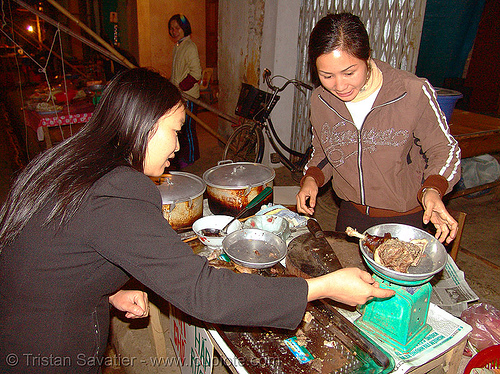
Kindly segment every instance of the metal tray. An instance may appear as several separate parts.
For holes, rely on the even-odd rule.
[[[258,269],[270,267],[274,265],[285,258],[287,251],[287,245],[280,237],[270,232],[258,229],[243,229],[234,232],[226,236],[222,243],[224,251],[233,261],[243,266],[250,268]]]

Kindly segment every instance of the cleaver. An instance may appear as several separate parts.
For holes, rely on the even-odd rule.
[[[325,236],[325,234],[322,230],[318,222],[314,219],[308,219],[307,224],[308,229],[314,237],[314,243],[318,250],[317,252],[315,248],[309,248],[310,253],[312,257],[316,260],[317,264],[327,273],[331,272],[333,269],[337,270],[343,268],[338,258],[329,243]],[[326,256],[321,256],[317,253],[320,251],[324,254],[327,254],[328,258],[328,265],[323,258]]]

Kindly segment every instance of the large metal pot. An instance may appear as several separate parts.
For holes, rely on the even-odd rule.
[[[162,209],[163,215],[167,220],[174,230],[191,226],[198,219],[202,217],[203,213],[203,195],[206,189],[206,186],[203,180],[197,176],[186,172],[173,172],[162,175],[157,182],[158,188],[162,197]]]
[[[221,214],[235,216],[255,197],[264,189],[269,186],[272,187],[275,176],[275,170],[259,163],[222,161],[218,165],[206,171],[203,175],[203,179],[207,186],[207,195],[210,211],[214,214]],[[245,216],[251,215],[258,211],[262,205],[272,202],[272,198],[273,194],[271,194],[259,204],[247,212]]]

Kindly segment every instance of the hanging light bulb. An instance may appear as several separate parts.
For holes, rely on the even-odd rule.
[[[28,25],[27,27],[27,31],[32,33],[33,31],[34,33],[34,29],[32,25]]]
[[[113,41],[114,45],[118,46],[119,44],[119,33],[118,24],[115,24],[114,26],[114,30]]]

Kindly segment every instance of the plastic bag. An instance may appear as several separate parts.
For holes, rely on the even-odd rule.
[[[471,326],[472,328],[468,341],[476,351],[470,353],[476,353],[488,347],[495,345],[500,344],[500,310],[491,305],[484,303],[476,303],[461,313],[461,319]]]
[[[260,209],[255,215],[275,215],[281,217],[285,219],[289,222],[290,228],[293,228],[301,226],[305,226],[308,218],[297,213],[292,211],[284,206],[279,204],[275,205],[271,203],[267,205],[262,205]]]
[[[462,171],[462,177],[465,188],[470,188],[496,181],[500,176],[500,165],[494,157],[488,154],[461,159]]]

